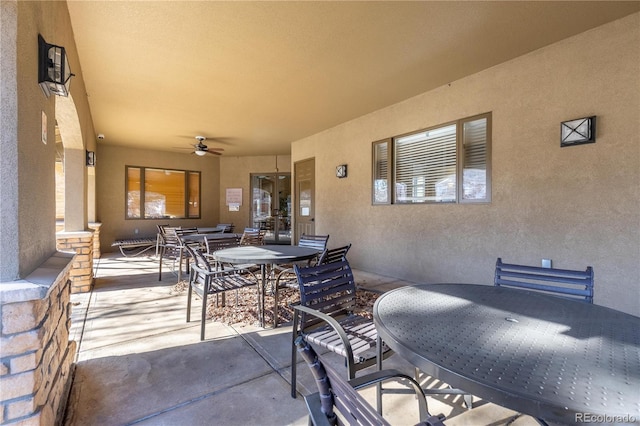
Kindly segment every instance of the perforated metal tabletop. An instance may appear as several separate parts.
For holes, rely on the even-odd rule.
[[[640,318],[600,306],[522,290],[480,285],[452,284],[438,284],[406,287],[384,293],[374,305],[374,320],[380,336],[392,349],[423,371],[453,386],[489,401],[550,422],[603,424],[640,422]]]
[[[259,303],[260,307],[259,317],[260,325],[264,328],[265,293],[268,279],[271,275],[271,268],[275,265],[296,262],[311,259],[318,255],[319,251],[312,248],[288,245],[263,245],[261,246],[242,246],[229,248],[216,251],[212,254],[216,259],[222,262],[245,264],[247,263],[260,265],[261,271],[261,276],[259,292]]]

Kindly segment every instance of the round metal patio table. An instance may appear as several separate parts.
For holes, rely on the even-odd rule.
[[[484,285],[456,284],[436,284],[404,287],[384,294],[375,302],[373,316],[380,338],[398,354],[428,374],[483,399],[546,421],[573,424],[582,422],[607,424],[640,422],[640,318],[605,307],[529,291]]]
[[[215,251],[213,255],[215,259],[223,263],[242,264],[255,264],[260,266],[261,272],[261,280],[259,292],[259,304],[260,308],[259,317],[260,325],[264,328],[264,308],[265,290],[267,285],[267,281],[273,265],[297,262],[311,259],[317,256],[320,252],[315,249],[290,245],[264,245],[260,246],[241,246]]]

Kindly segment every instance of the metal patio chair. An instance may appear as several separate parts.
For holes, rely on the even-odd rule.
[[[270,293],[274,298],[274,327],[277,327],[278,321],[277,309],[279,297],[278,291],[285,288],[298,288],[298,282],[292,264],[276,265],[272,272]],[[327,249],[327,244],[329,239],[329,235],[320,235],[302,234],[297,245],[301,247],[305,247],[317,249],[319,253],[317,257],[306,262],[307,265],[313,265],[317,263],[322,252]]]
[[[329,350],[345,358],[348,380],[354,379],[357,371],[376,364],[377,358],[377,331],[372,320],[353,313],[356,303],[356,287],[354,278],[348,260],[307,267],[294,266],[300,290],[300,304],[294,306],[294,314],[292,334],[291,397],[296,398],[296,378],[297,356],[295,341],[299,337],[309,343]],[[393,352],[384,344],[383,349],[383,358],[390,356]]]
[[[183,245],[176,232],[177,228],[164,226],[165,227],[159,228],[162,231],[157,234],[158,241],[157,245],[159,264],[159,271],[158,280],[162,281],[162,273],[163,259],[167,258],[171,260],[173,264],[178,263],[178,275],[180,278],[182,267],[182,259]]]
[[[256,276],[249,271],[236,268],[232,268],[218,269],[211,265],[203,253],[188,246],[184,247],[189,254],[192,260],[189,275],[189,283],[187,301],[187,307],[186,320],[190,323],[191,312],[192,294],[195,293],[201,298],[201,323],[200,340],[204,340],[205,334],[206,317],[208,296],[215,295],[224,294],[229,291],[236,290],[236,306],[238,302],[238,297],[237,290],[251,286],[257,286],[258,280]]]
[[[327,425],[368,425],[373,426],[390,425],[360,394],[357,390],[389,380],[399,380],[407,383],[412,387],[418,402],[420,426],[443,426],[444,415],[433,416],[429,413],[425,396],[419,384],[412,378],[396,370],[384,370],[369,374],[347,381],[319,357],[314,350],[302,337],[298,337],[295,342],[296,348],[309,367],[316,381],[318,392],[305,396],[305,400],[309,413],[309,424],[314,426]]]

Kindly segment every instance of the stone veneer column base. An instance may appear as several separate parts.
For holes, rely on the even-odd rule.
[[[103,223],[93,222],[88,224],[89,228],[94,231],[93,238],[93,259],[98,259],[101,257],[100,234],[100,230]]]
[[[70,295],[71,291],[70,275],[74,262],[74,254],[57,252],[24,280],[0,283],[0,425],[30,425],[47,426],[61,423],[71,383],[77,342],[69,340],[71,317]]]
[[[93,249],[94,239],[93,237],[94,231],[69,232],[64,231],[56,233],[57,247],[58,251],[72,251],[76,253],[73,264],[73,268],[70,272],[71,288],[71,293],[77,293],[88,292],[92,290],[94,282],[93,275]]]

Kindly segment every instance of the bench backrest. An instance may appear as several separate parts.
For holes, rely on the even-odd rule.
[[[496,263],[494,285],[520,288],[549,293],[571,299],[580,300],[589,303],[593,303],[594,283],[594,276],[592,267],[587,267],[584,271],[537,267],[503,263],[499,257]]]

